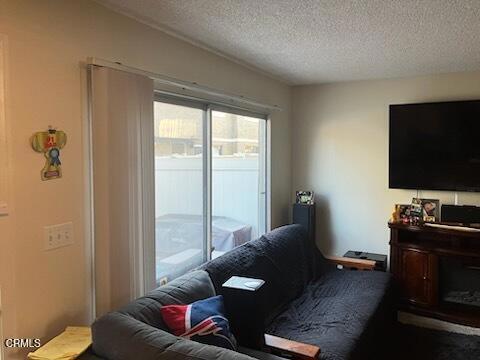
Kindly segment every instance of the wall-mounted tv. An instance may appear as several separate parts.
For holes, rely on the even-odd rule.
[[[480,191],[480,100],[464,101],[395,105],[390,105],[389,180],[389,188],[428,190],[475,191]]]

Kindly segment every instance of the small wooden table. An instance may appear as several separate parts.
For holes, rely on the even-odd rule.
[[[387,255],[379,254],[365,252],[355,251],[351,251],[351,250],[346,252],[343,256],[349,258],[357,259],[361,259],[375,261],[375,270],[380,271],[386,272],[387,268]]]

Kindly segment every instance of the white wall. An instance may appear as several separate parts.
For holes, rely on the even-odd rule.
[[[293,144],[293,190],[310,189],[316,191],[317,211],[317,245],[327,253],[341,255],[348,250],[362,250],[389,254],[389,235],[387,224],[395,203],[409,203],[417,191],[388,190],[388,104],[471,99],[480,99],[480,72],[459,73],[391,80],[350,82],[312,86],[294,87],[292,108]],[[427,198],[438,198],[444,203],[453,203],[455,193],[422,191],[419,196]],[[480,205],[480,194],[459,193],[459,203]]]
[[[265,103],[277,104],[286,110],[272,114],[272,195],[273,225],[287,223],[290,204],[291,177],[290,158],[290,90],[288,86],[230,61],[108,10],[95,2],[87,0],[64,1],[48,0],[0,0],[0,33],[8,37],[8,50],[7,123],[10,133],[10,162],[12,166],[8,176],[12,184],[9,195],[13,211],[8,219],[0,219],[0,260],[7,260],[0,265],[0,284],[2,291],[2,310],[7,317],[2,316],[4,335],[8,337],[41,338],[44,342],[68,325],[89,323],[90,291],[87,248],[84,228],[85,218],[84,140],[82,134],[85,116],[85,71],[81,64],[90,55],[155,72],[253,98]],[[34,132],[46,129],[50,124],[67,132],[68,142],[61,155],[63,166],[63,179],[45,182],[40,181],[40,170],[43,166],[44,158],[30,148],[29,139]],[[43,251],[43,226],[72,220],[74,224],[75,245],[48,252]],[[7,358],[24,358],[27,351],[8,351]]]

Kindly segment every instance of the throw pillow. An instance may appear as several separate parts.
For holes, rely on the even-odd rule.
[[[230,330],[229,322],[226,317],[224,308],[223,297],[220,295],[197,301],[188,305],[169,305],[161,307],[161,315],[166,325],[174,335],[190,339],[202,343],[221,347],[233,350],[236,350],[236,341]]]

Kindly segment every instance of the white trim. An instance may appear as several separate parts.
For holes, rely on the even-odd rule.
[[[271,213],[272,205],[272,182],[271,169],[272,151],[271,142],[272,144],[271,138],[272,139],[271,133],[272,121],[269,115],[266,120],[266,218],[266,231],[269,232],[272,230],[272,211]]]
[[[204,186],[204,212],[206,244],[206,259],[207,261],[211,260],[213,248],[212,241],[212,164],[212,108],[208,105],[204,112],[205,121],[203,134],[204,134],[203,144],[204,144]]]
[[[7,139],[6,108],[6,66],[6,58],[7,36],[0,34],[0,170],[0,205],[5,208],[4,213],[0,215],[0,216],[4,216],[8,215],[8,187],[9,165]]]
[[[183,91],[187,90],[197,94],[201,94],[213,102],[215,98],[220,99],[234,106],[239,104],[250,107],[254,111],[260,111],[266,113],[273,111],[283,111],[278,105],[268,105],[246,97],[245,96],[229,93],[225,91],[215,89],[192,82],[181,80],[164,75],[128,66],[118,63],[93,57],[89,57],[86,62],[89,64],[104,67],[108,67],[114,69],[127,72],[145,76],[154,80],[156,84],[160,84],[168,87],[172,87]]]
[[[84,170],[85,178],[85,225],[85,248],[87,267],[86,265],[87,273],[86,279],[87,283],[87,300],[90,304],[89,317],[90,322],[94,321],[96,317],[96,293],[95,289],[96,284],[95,277],[95,232],[94,227],[95,223],[94,210],[94,197],[93,174],[92,132],[93,108],[93,87],[92,66],[88,65],[86,69],[87,73],[86,93],[86,117],[83,128],[83,136],[84,140],[83,145]]]
[[[6,35],[0,34],[0,169],[0,205],[5,206],[5,214],[1,215],[0,216],[7,216],[9,211],[7,203],[11,200],[9,197],[10,164],[7,138],[8,140],[8,135],[6,119],[6,95],[7,73],[7,52],[8,40]],[[4,351],[3,328],[4,319],[3,315],[1,283],[2,278],[0,275],[0,360],[5,359]]]
[[[268,218],[267,211],[267,175],[268,161],[267,157],[268,151],[267,125],[268,117],[262,121],[264,122],[258,121],[259,127],[259,140],[257,141],[258,147],[258,156],[257,156],[259,168],[258,179],[258,187],[259,191],[258,202],[258,231],[257,236],[260,236],[267,232],[268,223],[267,218]]]

